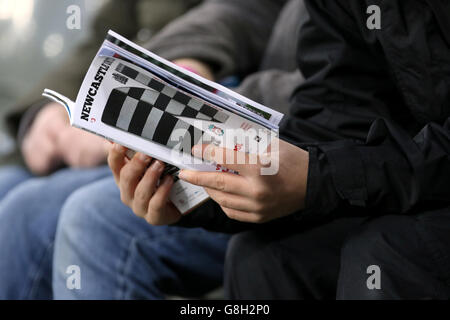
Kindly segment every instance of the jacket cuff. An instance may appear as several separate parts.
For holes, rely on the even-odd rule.
[[[329,145],[330,146],[325,145],[320,147],[326,156],[331,172],[336,192],[338,193],[339,197],[351,206],[356,207],[366,207],[368,198],[368,194],[364,166],[359,152],[356,145],[352,145],[336,147]]]
[[[319,147],[308,147],[309,157],[307,188],[305,200],[305,209],[295,214],[296,220],[318,221],[331,214],[343,201],[335,186],[335,182],[333,178],[332,170],[326,154]]]

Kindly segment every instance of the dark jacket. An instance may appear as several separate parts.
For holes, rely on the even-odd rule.
[[[303,27],[300,38],[298,56],[299,66],[307,80],[298,89],[292,101],[291,115],[283,125],[282,133],[294,143],[309,150],[311,158],[308,183],[307,210],[298,216],[308,216],[355,214],[396,214],[421,212],[438,207],[448,207],[450,203],[450,2],[437,0],[387,1],[311,0],[306,3],[311,20]],[[369,30],[366,25],[368,5],[381,7],[381,30]]]
[[[310,18],[301,29],[298,46],[298,65],[307,80],[297,88],[293,97],[290,115],[283,122],[281,132],[283,138],[310,151],[310,162],[305,210],[283,220],[324,221],[343,215],[373,215],[423,213],[430,209],[450,207],[450,2],[437,0],[390,1],[372,0],[307,0],[306,5]],[[226,219],[220,220],[217,213],[207,216],[198,213],[183,219],[181,224],[190,225],[198,224],[215,229],[224,228],[232,232],[247,227],[242,224],[232,223]],[[366,25],[368,5],[381,7],[381,30],[369,30]]]
[[[217,80],[232,75],[238,75],[244,80],[235,90],[252,99],[286,114],[289,109],[289,99],[297,85],[303,81],[302,76],[297,67],[296,58],[296,42],[291,39],[297,39],[300,26],[307,18],[303,0],[209,0],[170,24],[146,45],[150,50],[170,60],[187,57],[197,59],[205,62],[212,66]]]

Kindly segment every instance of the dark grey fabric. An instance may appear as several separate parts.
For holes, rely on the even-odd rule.
[[[340,249],[349,233],[363,222],[363,218],[356,219],[341,219],[324,225],[308,228],[304,225],[292,223],[280,228],[273,228],[264,232],[257,230],[242,233],[233,237],[229,244],[226,258],[225,271],[225,286],[227,298],[236,299],[335,299],[339,272],[340,256]]]
[[[297,232],[290,232],[289,227],[274,229],[269,232],[251,231],[234,236],[230,242],[226,259],[225,278],[225,285],[228,298],[237,299],[373,299],[446,299],[450,299],[450,207],[442,210],[432,211],[412,216],[394,215],[375,218],[341,218],[317,227],[301,230],[297,225]],[[380,286],[375,288],[376,278],[379,274]]]
[[[306,21],[308,16],[302,0],[279,1],[275,0],[224,1],[210,0],[169,25],[146,45],[150,50],[170,60],[181,58],[192,58],[201,60],[213,66],[217,79],[232,75],[240,75],[244,82],[235,90],[256,101],[273,108],[283,113],[288,113],[289,99],[295,87],[304,80],[301,73],[297,68],[296,61],[297,40],[292,40],[297,38],[301,25]]]
[[[236,74],[245,75],[257,71],[260,67],[263,60],[265,51],[280,13],[287,1],[283,0],[249,0],[245,1],[235,0],[209,0],[170,24],[151,40],[147,46],[152,51],[170,60],[189,57],[199,59],[212,65],[218,78]]]
[[[371,30],[366,27],[367,9],[366,1],[305,1],[311,19],[301,29],[298,57],[299,65],[306,78],[295,94],[290,115],[281,127],[282,136],[300,147],[315,151],[317,161],[311,165],[308,182],[307,209],[299,215],[311,217],[326,215],[330,218],[350,211],[354,214],[406,214],[445,207],[450,204],[450,97],[450,48],[444,35],[450,31],[442,28],[446,26],[438,22],[434,12],[439,8],[441,12],[450,12],[450,2],[434,1],[437,8],[431,9],[425,1],[372,1],[381,8],[383,20],[381,30]]]

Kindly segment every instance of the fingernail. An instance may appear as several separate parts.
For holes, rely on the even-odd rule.
[[[154,161],[154,163],[150,166],[151,170],[158,171],[162,171],[164,167],[164,164],[160,161],[156,160],[158,161]]]
[[[114,149],[118,152],[124,152],[125,148],[123,146],[116,143],[114,145]]]
[[[178,175],[178,178],[182,180],[186,180],[187,176],[184,170],[181,170]]]
[[[163,182],[163,185],[169,185],[173,183],[174,181],[172,177],[170,176],[166,176],[166,177]]]
[[[139,159],[143,162],[145,163],[149,163],[151,159],[150,157],[144,154],[140,153],[139,155]]]
[[[192,153],[194,156],[198,158],[202,158],[202,146],[200,145],[195,145],[192,149]]]
[[[130,160],[135,156],[136,152],[132,150],[126,150],[125,155],[128,159],[129,160]]]

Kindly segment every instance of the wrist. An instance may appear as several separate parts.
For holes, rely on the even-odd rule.
[[[315,147],[309,147],[308,150],[309,158],[308,173],[305,197],[305,205],[304,209],[296,214],[297,218],[301,220],[305,219],[309,221],[317,221],[329,215],[339,204],[341,200],[334,186],[334,182],[332,176],[332,170],[328,162],[324,153],[319,149]]]
[[[296,188],[296,194],[299,195],[298,199],[300,199],[300,203],[297,203],[298,206],[296,211],[305,209],[306,203],[306,196],[308,188],[309,181],[310,163],[310,155],[308,151],[302,150],[301,155],[299,155],[296,170],[296,176],[295,180],[297,183]]]

